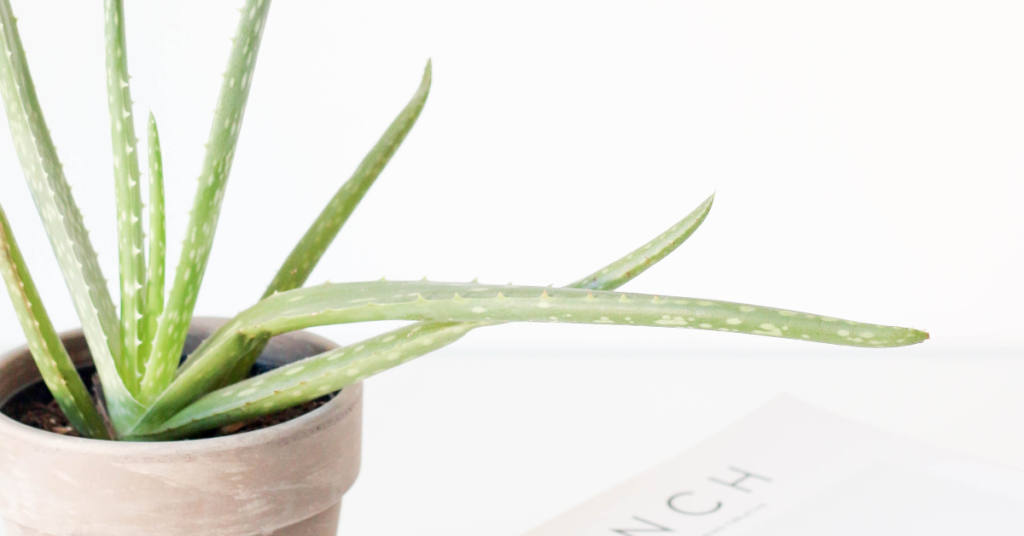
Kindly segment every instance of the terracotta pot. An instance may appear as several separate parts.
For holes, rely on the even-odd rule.
[[[5,519],[7,536],[182,536],[215,535],[334,536],[337,532],[341,500],[356,478],[360,464],[362,384],[346,388],[324,406],[291,421],[260,430],[225,437],[157,443],[112,442],[62,436],[32,428],[0,415],[0,514]],[[274,338],[261,358],[264,364],[281,365],[337,346],[312,334],[298,332]],[[0,404],[24,387],[41,379],[27,349],[22,348],[0,356]],[[81,364],[90,363],[90,355],[80,330],[61,336],[74,361]],[[186,347],[188,352],[224,321],[198,318],[193,324]]]

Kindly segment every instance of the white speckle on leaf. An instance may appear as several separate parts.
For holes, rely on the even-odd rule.
[[[689,324],[683,317],[677,316],[673,318],[662,317],[662,319],[655,321],[656,324],[661,325],[666,325],[685,326]]]
[[[764,323],[759,326],[762,329],[751,331],[755,334],[774,336],[782,336],[782,331],[771,323]]]

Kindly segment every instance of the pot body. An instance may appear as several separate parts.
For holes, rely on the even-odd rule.
[[[186,441],[136,443],[92,440],[58,435],[31,428],[0,414],[0,513],[6,522],[7,536],[186,536],[205,535],[230,536],[270,535],[277,536],[334,536],[337,531],[342,496],[352,485],[360,467],[362,384],[347,387],[325,405],[298,418],[264,429],[230,436]],[[260,360],[278,366],[337,347],[333,343],[311,334],[298,332],[273,338]],[[23,348],[0,356],[0,404],[40,377],[28,350]],[[217,319],[195,319],[185,349],[189,352],[224,322]],[[84,338],[79,330],[61,335],[75,363],[89,363],[90,357]]]

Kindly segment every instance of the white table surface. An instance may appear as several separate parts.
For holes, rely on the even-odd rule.
[[[341,534],[359,536],[407,534],[457,536],[515,536],[603,490],[688,448],[781,393],[789,393],[826,409],[912,438],[1024,469],[1024,352],[937,352],[925,346],[891,352],[869,352],[827,348],[781,354],[759,350],[725,353],[650,350],[638,355],[615,349],[599,353],[571,350],[528,355],[513,351],[475,355],[457,347],[368,380],[367,384],[363,472],[344,502]]]
[[[637,353],[613,349],[602,351],[562,350],[526,355],[525,351],[483,351],[454,347],[367,380],[362,473],[344,503],[341,534],[355,536],[410,534],[448,536],[515,536],[599,492],[692,446],[780,393],[787,392],[823,408],[909,437],[1024,469],[1024,352],[937,352],[924,346],[892,352],[861,352],[829,348],[784,353],[760,350],[726,352],[665,350]]]

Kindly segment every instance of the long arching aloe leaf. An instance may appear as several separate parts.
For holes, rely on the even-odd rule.
[[[149,440],[167,440],[187,437],[195,433],[278,411],[330,393],[405,362],[448,345],[462,338],[469,330],[486,324],[478,323],[426,322],[403,327],[352,345],[327,352],[274,370],[208,394],[187,407],[147,435],[134,438]]]
[[[101,378],[110,417],[116,429],[121,430],[128,423],[136,420],[142,409],[121,379],[131,372],[120,352],[120,332],[117,315],[95,253],[66,179],[39,104],[9,1],[0,0],[0,86],[9,123],[21,165],[82,324],[83,330]]]
[[[259,303],[242,313],[225,327],[225,332],[238,332],[253,337],[263,334],[274,335],[321,325],[381,320],[545,322],[635,325],[705,329],[780,337],[849,346],[874,347],[902,346],[923,341],[928,335],[912,329],[868,324],[801,312],[715,300],[597,291],[470,283],[408,282],[372,282],[328,284],[281,293]]]
[[[714,194],[684,218],[652,240],[621,258],[599,270],[594,274],[569,285],[568,288],[588,288],[600,290],[614,290],[642,273],[672,252],[688,239],[703,222],[712,207]],[[230,381],[220,381],[220,386],[228,385],[244,380],[263,347],[258,347],[238,362]],[[188,364],[204,350],[205,343],[189,357]]]
[[[432,69],[428,60],[420,86],[410,101],[362,161],[353,174],[336,193],[289,255],[262,297],[301,287],[350,216],[397,150],[415,124],[426,102],[430,90]],[[238,363],[225,379],[225,384],[235,383],[245,378],[263,349],[258,346]]]
[[[271,2],[267,0],[247,0],[240,17],[212,126],[198,186],[172,288],[159,325],[140,390],[143,403],[153,401],[174,378],[209,257],[249,93],[254,73],[257,56]]]
[[[101,439],[109,439],[103,420],[50,320],[15,240],[4,211],[0,207],[0,268],[17,315],[27,339],[30,351],[46,385],[76,431],[86,437]]]
[[[487,321],[458,323],[444,322],[422,322],[394,330],[342,349],[315,356],[237,384],[234,388],[222,389],[205,396],[188,406],[158,429],[169,438],[186,436],[191,433],[274,412],[336,390],[455,342],[473,329],[493,324]],[[599,290],[613,290],[635,277],[676,249],[696,230],[705,219],[712,205],[713,195],[682,220],[651,241],[598,271],[594,277],[588,277],[570,285],[569,288],[595,288]],[[245,358],[259,354],[251,351]]]
[[[245,351],[248,341],[321,325],[383,320],[413,320],[443,322],[534,322],[610,324],[714,330],[786,338],[858,347],[890,347],[914,344],[927,339],[927,333],[912,329],[870,324],[775,308],[703,299],[570,289],[492,285],[473,283],[398,282],[378,281],[374,282],[329,284],[283,292],[262,301],[240,314],[211,337],[204,355],[194,360],[147,412],[132,434],[158,426],[209,389],[217,371],[233,364]]]
[[[105,10],[106,62],[108,100],[111,128],[116,199],[120,273],[121,317],[121,355],[129,372],[123,379],[133,393],[137,393],[142,370],[138,352],[144,334],[145,292],[146,281],[139,163],[136,149],[137,143],[128,76],[124,13],[122,0],[108,0],[104,2]]]
[[[150,112],[148,127],[148,141],[149,189],[150,205],[149,214],[150,236],[149,248],[150,252],[146,291],[146,307],[142,324],[143,340],[139,350],[139,360],[144,369],[150,355],[160,316],[164,306],[166,237],[162,154],[157,124],[154,116]]]

